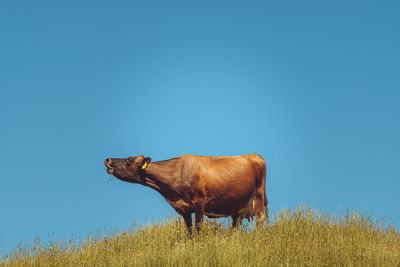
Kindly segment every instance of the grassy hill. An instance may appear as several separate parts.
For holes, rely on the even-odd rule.
[[[45,247],[37,243],[29,247],[19,247],[13,252],[3,257],[0,266],[165,266],[400,266],[400,231],[392,227],[383,227],[369,217],[354,213],[345,216],[325,214],[316,210],[299,207],[295,210],[285,210],[274,216],[270,225],[257,229],[247,225],[237,229],[231,229],[216,221],[206,221],[202,232],[189,237],[182,221],[178,218],[168,218],[162,223],[154,223],[139,229],[133,226],[129,229],[103,235],[94,235],[81,242],[65,241],[55,241]]]

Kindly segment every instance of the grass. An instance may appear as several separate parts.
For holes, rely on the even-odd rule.
[[[363,216],[358,213],[353,213],[345,216],[328,214],[302,207],[293,210],[287,209],[276,214],[269,225],[256,229],[249,224],[236,229],[231,229],[218,221],[206,220],[202,231],[189,238],[182,219],[171,217],[160,223],[153,223],[141,228],[135,226],[121,231],[89,236],[86,240],[78,242],[69,241],[54,241],[44,247],[38,240],[31,246],[19,246],[11,253],[3,256],[0,266],[166,266],[400,266],[400,232],[392,226],[386,227],[372,220],[370,216]]]

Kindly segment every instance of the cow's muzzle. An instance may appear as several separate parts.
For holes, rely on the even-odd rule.
[[[109,157],[108,159],[105,160],[105,164],[107,168],[107,173],[112,174],[113,174],[114,171],[111,165],[112,161]]]

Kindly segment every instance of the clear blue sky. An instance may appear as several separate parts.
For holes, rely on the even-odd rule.
[[[281,1],[275,3],[264,1],[71,1],[1,1],[0,6],[0,106],[1,120],[0,143],[1,181],[0,188],[0,249],[5,249],[19,240],[40,236],[45,240],[49,232],[59,236],[72,234],[84,236],[92,230],[127,227],[134,220],[141,222],[153,216],[161,218],[174,212],[158,193],[142,186],[110,179],[103,164],[105,158],[144,155],[158,161],[185,154],[216,155],[261,154],[268,164],[267,191],[272,211],[306,202],[334,211],[338,208],[359,209],[400,223],[400,153],[400,22],[398,1]]]

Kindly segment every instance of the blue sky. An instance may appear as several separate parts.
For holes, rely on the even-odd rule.
[[[398,1],[281,1],[274,3],[266,1],[113,1],[1,1],[0,6],[0,111],[2,120],[0,135],[0,160],[2,164],[0,191],[0,249],[7,249],[18,241],[38,236],[46,239],[49,233],[55,236],[71,235],[84,236],[92,230],[128,227],[133,220],[144,222],[146,218],[160,218],[172,214],[173,210],[158,193],[142,186],[110,179],[103,164],[105,157],[150,156],[155,162],[185,154],[214,155],[262,154],[268,164],[267,193],[272,211],[304,203],[334,211],[340,208],[358,209],[399,223],[400,151],[399,101],[400,97],[400,25]]]

